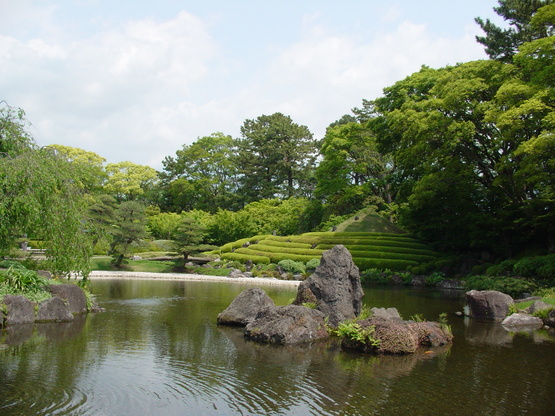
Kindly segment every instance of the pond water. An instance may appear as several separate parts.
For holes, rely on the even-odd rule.
[[[282,347],[257,344],[243,340],[241,329],[216,326],[216,316],[248,285],[229,283],[138,280],[94,280],[91,289],[107,312],[79,318],[68,324],[43,324],[9,327],[0,334],[0,415],[268,415],[555,415],[555,338],[551,331],[511,334],[498,324],[472,321],[454,316],[454,312],[462,310],[464,301],[459,294],[446,295],[432,290],[365,288],[365,303],[371,307],[397,307],[404,318],[418,314],[435,321],[441,312],[448,312],[455,339],[451,347],[430,351],[422,350],[413,355],[376,357],[343,352],[335,342],[299,347]],[[277,304],[288,304],[295,295],[296,288],[262,286]]]

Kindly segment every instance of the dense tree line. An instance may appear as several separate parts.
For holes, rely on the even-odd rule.
[[[291,234],[309,231],[331,219],[369,207],[441,249],[458,253],[486,251],[499,257],[511,257],[526,248],[541,251],[555,251],[555,1],[501,0],[494,10],[510,24],[501,29],[488,20],[475,19],[486,34],[477,38],[492,59],[469,62],[437,69],[426,67],[384,89],[382,97],[363,101],[362,106],[329,125],[323,138],[315,140],[310,130],[280,112],[243,121],[239,139],[219,132],[200,138],[164,158],[162,172],[127,161],[105,165],[105,159],[91,152],[59,145],[38,149],[29,134],[23,113],[4,104],[0,117],[0,180],[1,248],[5,254],[22,235],[45,240],[53,233],[48,224],[63,223],[64,235],[85,239],[113,254],[120,261],[144,238],[176,241],[185,258],[202,244],[220,244],[257,234]],[[53,238],[48,243],[53,257],[64,248]],[[83,269],[82,265],[59,264],[60,271]],[[61,195],[68,209],[62,210],[51,194]],[[36,187],[39,192],[19,193],[15,192]],[[50,204],[42,216],[38,214],[46,201]]]

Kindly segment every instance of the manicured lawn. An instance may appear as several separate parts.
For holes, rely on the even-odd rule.
[[[110,257],[94,257],[91,261],[93,270],[112,271],[126,271],[141,272],[164,273],[172,272],[175,264],[173,261],[160,261],[138,260],[134,261],[130,260],[119,268],[115,268],[111,262],[112,258]]]

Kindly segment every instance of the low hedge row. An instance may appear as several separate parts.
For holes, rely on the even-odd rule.
[[[280,247],[273,246],[271,245],[267,245],[263,242],[259,242],[259,243],[249,246],[250,249],[256,250],[264,252],[281,253],[286,253],[306,255],[312,255],[321,256],[325,250],[320,250],[308,248]]]
[[[250,260],[254,263],[259,264],[268,264],[271,262],[269,258],[265,256],[251,255],[247,255],[239,253],[233,252],[230,252],[221,254],[221,259],[226,260],[234,261],[238,261],[244,264],[248,260]]]
[[[395,259],[413,261],[420,263],[433,261],[437,258],[433,256],[401,253],[388,252],[372,251],[349,251],[353,257],[367,258],[378,259]]]
[[[331,237],[336,237],[341,238],[348,237],[346,238],[361,237],[371,237],[393,239],[402,239],[413,240],[415,239],[408,234],[378,233],[380,232],[311,232],[303,234],[305,236],[317,236],[322,238]]]
[[[409,254],[432,256],[434,259],[438,257],[438,253],[434,251],[427,249],[421,249],[402,247],[391,246],[369,245],[344,245],[350,252],[357,251],[373,251],[388,252]],[[333,248],[336,244],[319,244],[314,248],[322,250],[327,250]]]
[[[319,243],[319,238],[317,237],[312,237],[301,235],[297,236],[272,236],[266,237],[266,241],[267,240],[282,242],[287,242],[300,243],[312,245],[315,245]]]
[[[378,269],[382,270],[386,269],[398,271],[406,271],[410,267],[418,266],[418,262],[413,261],[409,260],[391,259],[377,259],[365,258],[353,257],[353,262],[358,266],[360,270],[374,269]]]
[[[268,239],[264,239],[260,241],[259,240],[258,244],[268,245],[270,246],[279,247],[292,248],[311,249],[312,245],[311,244],[303,243],[299,243],[280,241],[272,240]]]
[[[398,247],[429,250],[429,246],[423,243],[418,242],[414,241],[413,242],[405,241],[378,240],[374,239],[346,239],[348,238],[340,239],[326,239],[320,239],[319,244],[332,244],[334,245],[341,244],[345,246],[355,245],[376,246]]]
[[[285,253],[278,253],[264,252],[249,248],[240,248],[235,251],[235,253],[240,254],[251,256],[258,256],[265,257],[269,258],[272,263],[278,263],[279,261],[288,259],[296,261],[301,261],[305,263],[314,258],[320,258],[320,255],[305,255]],[[255,262],[254,258],[251,259]]]
[[[214,251],[214,253],[222,252],[221,253],[231,252],[235,249],[241,247],[247,243],[254,244],[261,240],[262,240],[268,237],[267,235],[257,235],[252,237],[242,239],[223,245],[219,249]]]

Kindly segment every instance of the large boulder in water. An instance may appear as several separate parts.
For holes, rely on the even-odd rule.
[[[541,328],[544,324],[542,319],[528,314],[522,313],[515,313],[508,316],[502,321],[502,325],[510,330],[516,327],[520,328],[524,328],[537,329]]]
[[[301,305],[306,302],[311,302],[315,300],[316,308],[328,318],[329,325],[336,327],[343,321],[354,318],[361,312],[362,304],[362,299],[364,295],[361,284],[359,270],[353,261],[350,252],[342,245],[338,245],[323,253],[320,263],[314,274],[299,284],[297,297],[294,302],[295,305]]]
[[[228,325],[244,326],[254,320],[258,313],[264,310],[275,307],[273,300],[260,288],[249,288],[240,293],[225,310],[218,315],[217,320],[217,324]]]
[[[326,329],[324,314],[320,311],[303,306],[293,305],[289,305],[266,309],[258,314],[256,318],[245,327],[245,337],[253,341],[283,345],[305,343],[328,338],[329,335]]]
[[[38,306],[38,310],[37,314],[36,321],[41,322],[71,322],[74,318],[73,314],[70,312],[68,304],[58,297],[54,297],[41,302]]]
[[[357,323],[359,329],[363,334],[367,334],[368,338],[363,342],[357,337],[344,337],[341,344],[343,348],[360,351],[365,353],[384,354],[407,354],[414,353],[418,347],[418,337],[415,331],[410,328],[409,324],[400,319],[389,319],[377,317],[373,317],[368,319],[359,321]]]
[[[34,303],[23,296],[17,295],[5,295],[3,299],[3,303],[5,306],[5,324],[20,324],[31,323],[35,321],[35,316]]]
[[[494,320],[503,320],[508,314],[510,305],[514,303],[513,298],[508,295],[498,291],[482,291],[472,290],[466,293],[466,298],[469,309],[470,316],[474,318]]]
[[[51,284],[48,289],[52,295],[61,299],[66,302],[69,308],[69,312],[73,314],[82,314],[87,312],[87,299],[85,294],[83,290],[78,286],[74,284]]]

